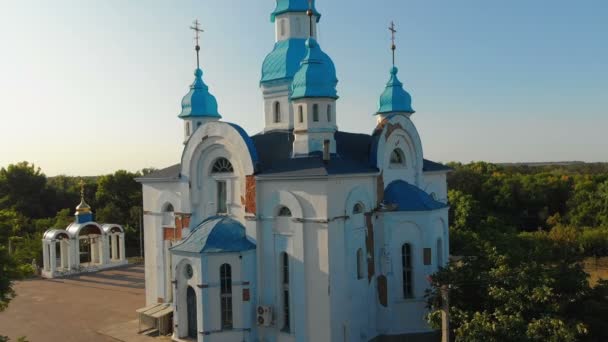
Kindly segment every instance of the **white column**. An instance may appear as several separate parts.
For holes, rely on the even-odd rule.
[[[118,246],[118,235],[112,234],[114,235],[110,235],[111,243],[111,258],[114,262],[115,261],[119,258],[117,258]]]
[[[73,249],[73,244],[72,239],[69,239],[65,242],[66,246],[66,254],[67,266],[67,270],[71,270],[72,269],[73,257],[72,259]]]
[[[48,243],[47,241],[43,241],[43,269],[46,271],[50,270],[49,269],[49,262],[48,247]]]
[[[97,248],[96,250],[97,243],[93,238],[92,240],[89,236],[90,246],[90,255],[91,263],[93,264],[97,262]]]
[[[67,257],[66,255],[67,251],[66,244],[64,240],[62,240],[58,243],[60,243],[60,252],[61,268],[63,269],[67,268]]]
[[[56,243],[53,239],[50,244],[50,258],[49,256],[50,262],[50,271],[52,275],[55,272],[56,268]]]
[[[104,235],[100,235],[98,239],[99,262],[99,264],[106,264],[107,262],[105,259],[106,255],[105,251],[106,245],[105,240],[106,240]]]
[[[119,236],[119,240],[120,256],[120,261],[122,261],[126,260],[125,252],[125,248],[124,233],[120,233]]]

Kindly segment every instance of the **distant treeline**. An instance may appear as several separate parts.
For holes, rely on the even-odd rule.
[[[570,234],[572,238],[577,239],[587,255],[608,255],[608,163],[561,163],[536,165],[524,164],[507,164],[499,165],[481,162],[467,164],[453,163],[449,164],[454,170],[448,177],[451,227],[457,231],[486,229],[490,226],[499,227],[503,230],[512,230],[516,232],[537,232],[536,235],[548,234],[552,230]],[[459,252],[466,248],[456,239],[452,251]]]

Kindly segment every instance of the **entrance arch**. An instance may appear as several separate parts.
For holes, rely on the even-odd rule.
[[[188,336],[190,338],[198,338],[197,327],[197,314],[196,295],[195,290],[190,286],[188,286],[187,291],[187,299],[186,297],[187,305],[187,314]]]

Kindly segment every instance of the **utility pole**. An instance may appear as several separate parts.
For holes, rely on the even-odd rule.
[[[444,285],[441,287],[442,307],[442,311],[441,315],[442,319],[442,342],[450,342],[449,315],[449,289],[448,285]]]

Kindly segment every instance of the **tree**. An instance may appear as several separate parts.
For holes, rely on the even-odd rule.
[[[10,165],[6,168],[0,169],[0,209],[14,209],[29,218],[41,218],[46,216],[45,204],[41,199],[47,197],[46,176],[34,165],[27,162],[19,162],[21,163]]]

